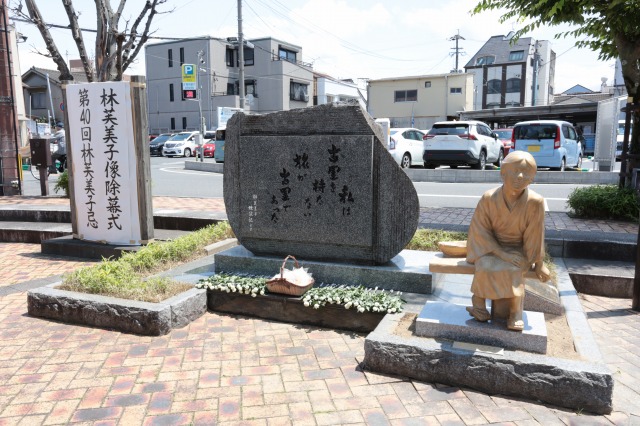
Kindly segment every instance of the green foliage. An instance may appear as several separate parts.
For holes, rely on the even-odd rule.
[[[583,218],[606,219],[611,219],[633,221],[638,221],[640,211],[634,189],[626,188],[621,189],[616,185],[596,185],[587,187],[577,188],[569,195],[567,204],[570,208],[573,215]]]
[[[54,189],[55,193],[57,193],[62,190],[67,198],[69,197],[69,181],[68,170],[64,170],[60,175],[53,189]]]
[[[439,251],[438,242],[443,241],[463,241],[467,239],[467,234],[463,232],[455,232],[430,229],[418,229],[406,247],[406,249],[411,250],[434,251]]]
[[[152,278],[146,279],[146,277],[163,269],[168,269],[176,264],[204,254],[204,246],[233,236],[228,222],[222,222],[216,225],[212,225],[168,242],[153,242],[136,252],[125,253],[117,260],[104,259],[97,265],[78,269],[65,277],[59,289],[111,296],[134,300],[158,302],[188,289],[190,285],[173,281],[166,278]]]
[[[405,302],[400,297],[400,293],[387,292],[383,290],[369,289],[362,286],[326,285],[321,285],[309,289],[303,296],[303,302],[305,306],[317,309],[328,304],[342,305],[347,309],[353,308],[360,312],[384,312],[391,313],[400,312]],[[220,273],[200,281],[195,287],[211,290],[250,295],[254,298],[258,295],[265,295],[268,291],[266,286],[267,278],[263,277],[247,275],[235,275]]]

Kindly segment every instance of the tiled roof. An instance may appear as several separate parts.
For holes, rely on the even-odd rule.
[[[38,73],[44,76],[49,73],[49,78],[51,82],[60,85],[60,73],[56,68],[55,70],[35,67],[31,67],[25,74],[31,71]],[[71,72],[75,82],[87,82],[88,80],[84,72]]]

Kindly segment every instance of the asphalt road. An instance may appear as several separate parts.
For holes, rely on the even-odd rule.
[[[223,179],[222,174],[184,170],[184,158],[151,157],[152,191],[152,196],[170,196],[181,197],[214,198],[223,197]],[[497,183],[468,183],[464,184],[421,182],[414,183],[422,207],[441,207],[474,208],[481,194],[488,189],[495,187]],[[533,184],[531,188],[545,197],[548,211],[567,211],[566,200],[570,193],[576,188],[583,185],[567,184]],[[23,195],[41,195],[40,184],[29,171],[24,171]],[[55,195],[53,188],[58,176],[52,174],[49,178],[50,195]],[[583,168],[592,169],[592,163],[588,160],[584,160]],[[204,161],[214,161],[209,158]],[[620,163],[616,163],[618,169]]]

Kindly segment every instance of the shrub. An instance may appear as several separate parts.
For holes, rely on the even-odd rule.
[[[567,203],[571,210],[571,214],[583,218],[624,220],[637,222],[639,217],[640,212],[636,195],[634,190],[630,188],[625,188],[621,189],[616,185],[597,185],[586,187],[574,189],[568,198]]]
[[[434,251],[439,251],[438,242],[443,241],[462,241],[467,239],[467,234],[463,232],[455,232],[431,229],[418,229],[410,241],[405,248],[409,250]]]
[[[64,170],[60,175],[53,189],[57,194],[60,190],[64,191],[65,197],[69,198],[69,183],[68,170]]]

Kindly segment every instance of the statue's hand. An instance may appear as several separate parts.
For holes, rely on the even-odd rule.
[[[549,280],[550,276],[550,272],[548,268],[545,266],[543,262],[537,262],[535,266],[535,271],[536,275],[541,282],[545,282]]]
[[[527,267],[525,259],[519,252],[511,251],[503,251],[497,256],[506,262],[510,263],[521,269],[525,269]]]

